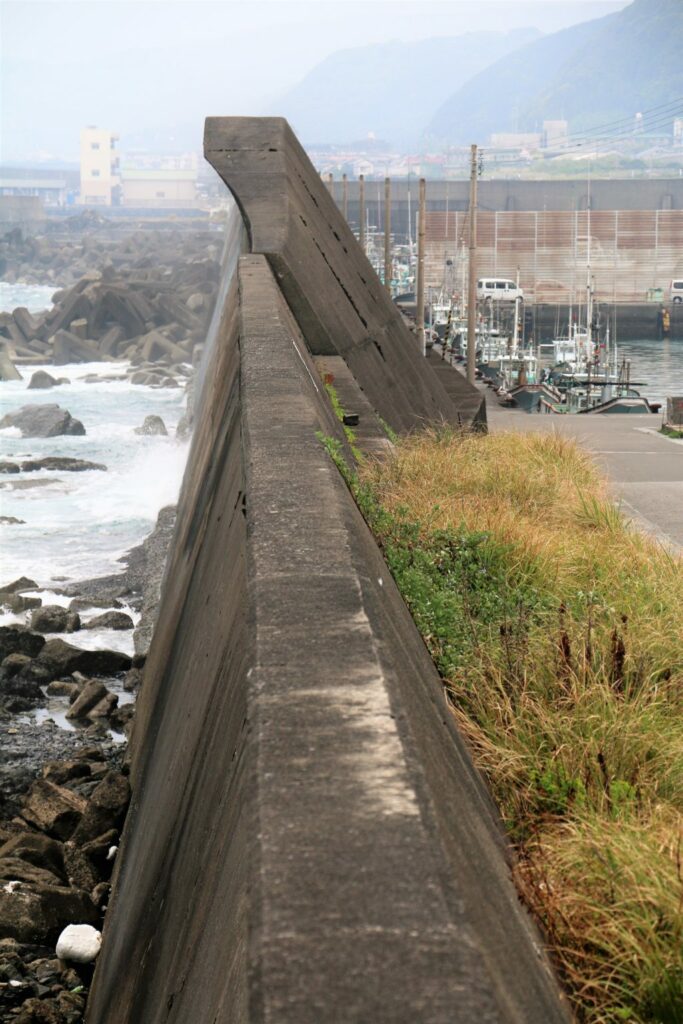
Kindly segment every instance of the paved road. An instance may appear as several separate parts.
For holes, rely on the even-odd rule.
[[[626,512],[660,538],[668,540],[683,549],[683,440],[672,440],[658,433],[660,416],[622,415],[571,416],[535,415],[501,408],[489,392],[487,413],[490,430],[555,431],[575,438],[592,452],[611,480]]]

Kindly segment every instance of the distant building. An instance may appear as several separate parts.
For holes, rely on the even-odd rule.
[[[678,118],[673,121],[673,141],[674,145],[679,146],[683,145],[683,119]]]
[[[559,148],[567,145],[568,139],[568,122],[565,120],[545,120],[543,123],[543,146],[546,148]]]
[[[522,150],[520,149],[532,150],[540,148],[543,137],[541,133],[519,133],[507,132],[505,133],[493,133],[491,136],[491,146],[493,149],[510,150]]]
[[[1,166],[0,171],[0,196],[39,197],[47,206],[58,207],[65,206],[78,189],[78,171],[35,168],[28,168]]]
[[[139,156],[126,159],[122,167],[121,176],[122,201],[124,206],[151,209],[192,209],[198,205],[197,181],[198,177],[198,162],[195,153],[185,156],[173,157]]]
[[[116,151],[117,135],[108,130],[98,129],[92,125],[82,130],[80,160],[81,182],[79,204],[89,206],[107,206],[118,205],[120,201],[120,183],[119,158]]]

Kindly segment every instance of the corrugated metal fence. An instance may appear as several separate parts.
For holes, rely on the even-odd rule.
[[[659,297],[652,289],[661,289],[666,300],[671,279],[683,276],[683,210],[616,211],[582,211],[479,211],[477,219],[478,276],[505,277],[514,280],[518,269],[526,299],[537,302],[580,303],[585,295],[588,262],[597,299],[606,302],[642,302]],[[460,293],[467,270],[469,236],[467,211],[428,211],[426,215],[426,280],[429,287]]]

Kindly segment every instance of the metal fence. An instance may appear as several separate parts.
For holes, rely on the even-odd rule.
[[[588,265],[597,300],[607,302],[638,302],[667,300],[671,279],[683,277],[683,210],[616,211],[582,211],[479,211],[477,219],[477,244],[478,276],[505,277],[514,280],[518,271],[527,301],[580,304],[585,295]],[[426,280],[429,287],[461,294],[466,279],[469,239],[467,211],[428,211],[426,215]]]

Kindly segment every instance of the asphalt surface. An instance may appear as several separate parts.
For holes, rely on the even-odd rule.
[[[683,550],[683,440],[674,440],[660,433],[661,419],[660,415],[569,415],[563,416],[532,414],[502,408],[490,392],[487,396],[487,416],[490,431],[554,431],[574,438],[591,451],[611,481],[615,493],[624,511],[643,528],[660,539]]]

